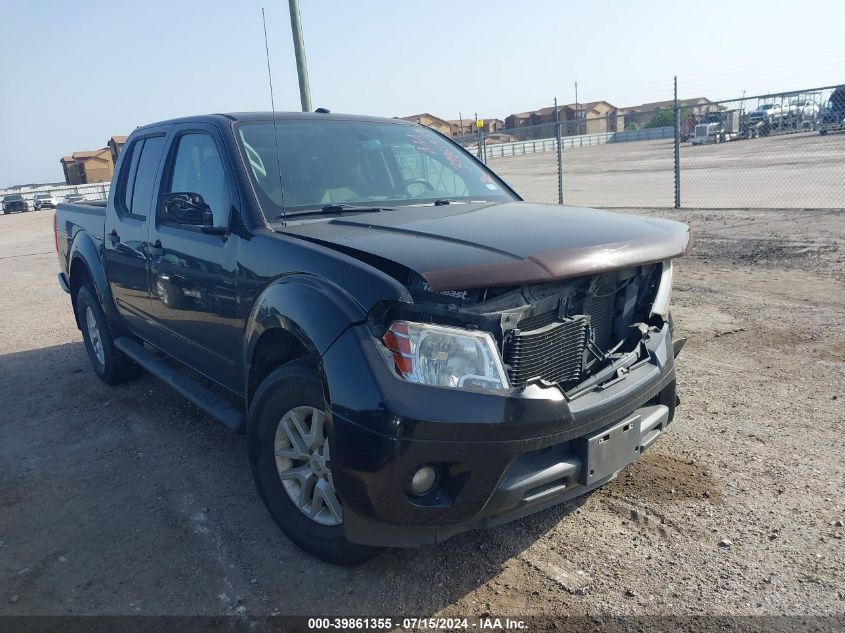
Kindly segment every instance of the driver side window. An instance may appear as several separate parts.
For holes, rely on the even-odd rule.
[[[186,133],[179,138],[175,156],[173,161],[167,189],[164,193],[182,192],[199,194],[210,208],[214,219],[214,226],[228,228],[230,203],[227,181],[222,161],[213,138],[206,133]]]
[[[413,194],[417,194],[420,188],[424,194],[432,190],[440,195],[461,197],[470,195],[465,180],[443,163],[428,154],[417,150],[411,145],[398,145],[394,147],[394,152],[402,178],[406,183],[410,182],[409,189]],[[423,183],[427,183],[432,187],[430,188]]]

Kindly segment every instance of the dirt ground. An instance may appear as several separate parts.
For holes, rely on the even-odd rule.
[[[680,145],[681,206],[726,209],[770,207],[799,208],[845,208],[845,191],[841,184],[845,178],[845,134],[821,135],[811,132],[696,146],[686,142]],[[670,139],[615,143],[566,149],[562,153],[562,182],[564,203],[574,206],[629,207],[671,207],[674,203],[674,142]],[[558,202],[556,151],[489,159],[489,165],[529,201]]]
[[[254,493],[243,438],[229,433],[149,375],[118,388],[102,385],[91,371],[65,295],[57,285],[50,210],[0,218],[0,485],[0,614],[348,614],[458,615],[841,614],[845,613],[845,388],[845,213],[824,211],[694,211],[651,213],[690,222],[696,237],[693,253],[677,266],[673,303],[678,334],[690,338],[678,361],[681,406],[668,434],[612,483],[588,496],[494,530],[464,534],[440,545],[411,550],[390,550],[362,567],[338,568],[312,559],[295,548],[274,525]]]

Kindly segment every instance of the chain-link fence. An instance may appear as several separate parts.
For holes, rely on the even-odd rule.
[[[24,186],[0,189],[0,197],[10,194],[20,194],[29,205],[33,207],[36,194],[51,194],[56,202],[62,202],[70,195],[77,194],[86,200],[103,200],[108,198],[110,182],[75,185],[55,184]]]
[[[484,161],[527,200],[581,206],[614,207],[763,208],[844,208],[845,204],[845,134],[837,133],[845,130],[845,87],[826,87],[720,101],[705,99],[674,100],[639,108],[616,109],[606,103],[586,104],[583,110],[564,105],[508,117],[509,127],[454,138],[463,146]]]

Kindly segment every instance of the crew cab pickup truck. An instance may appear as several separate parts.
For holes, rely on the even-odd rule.
[[[690,246],[688,226],[673,221],[523,201],[503,180],[450,139],[406,121],[318,113],[220,114],[173,120],[137,128],[121,153],[107,203],[58,204],[54,222],[60,285],[68,293],[94,372],[109,385],[128,380],[142,367],[168,383],[210,415],[245,436],[257,490],[270,514],[292,541],[313,555],[341,565],[362,562],[384,547],[436,543],[462,531],[505,523],[587,492],[611,480],[666,431],[677,405],[674,359],[684,341],[673,341],[669,305],[674,261]]]

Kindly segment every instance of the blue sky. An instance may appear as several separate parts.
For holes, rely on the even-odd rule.
[[[774,0],[734,3],[505,1],[300,0],[314,104],[339,112],[399,116],[426,111],[448,119],[467,115],[498,116],[548,105],[556,95],[562,103],[574,101],[573,81],[579,81],[579,101],[605,99],[620,107],[671,98],[672,75],[678,74],[681,97],[707,96],[713,99],[845,82],[845,47],[842,35],[845,2],[820,0],[802,5]],[[116,2],[95,0],[17,2],[2,0],[0,7],[0,186],[62,180],[59,158],[74,151],[102,147],[112,134],[129,134],[135,126],[170,117],[209,112],[270,109],[260,9],[266,7],[277,110],[300,109],[286,1],[282,0]]]

